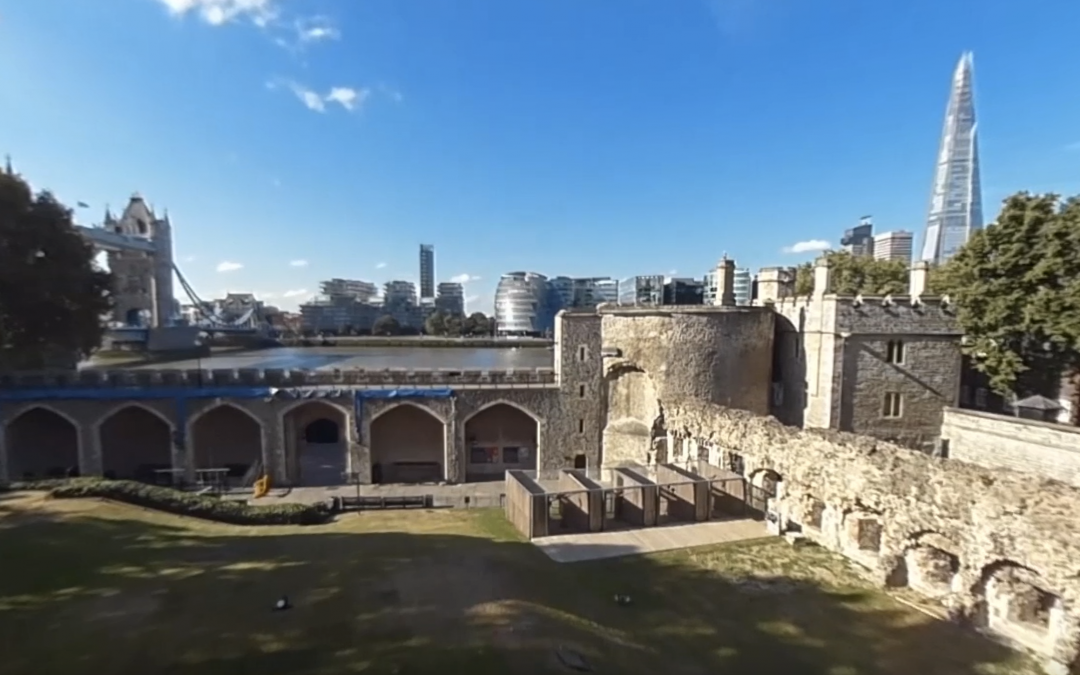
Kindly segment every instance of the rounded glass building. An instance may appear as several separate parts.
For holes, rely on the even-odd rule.
[[[495,294],[495,309],[496,331],[498,335],[538,335],[552,328],[549,324],[548,297],[549,291],[547,278],[543,275],[530,272],[511,272],[502,276],[497,286]]]

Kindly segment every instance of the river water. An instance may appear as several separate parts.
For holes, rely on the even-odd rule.
[[[369,370],[396,369],[427,370],[434,369],[470,369],[485,370],[553,368],[553,352],[541,347],[503,348],[412,347],[282,347],[270,349],[216,354],[205,358],[164,363],[119,367],[141,369],[238,369],[242,368],[307,370],[360,368]]]

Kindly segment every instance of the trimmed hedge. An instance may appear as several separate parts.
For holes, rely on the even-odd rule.
[[[230,500],[125,480],[108,480],[88,477],[59,480],[47,480],[12,484],[9,489],[34,490],[48,490],[51,498],[103,498],[180,515],[237,525],[310,525],[328,522],[333,517],[325,505],[293,504],[251,505],[242,501]]]

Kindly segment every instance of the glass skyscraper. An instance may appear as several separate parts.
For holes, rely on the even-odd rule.
[[[983,227],[976,119],[973,86],[973,55],[968,51],[962,55],[954,73],[934,178],[933,187],[922,252],[920,259],[935,264],[941,264],[953,256],[968,240],[973,232]]]

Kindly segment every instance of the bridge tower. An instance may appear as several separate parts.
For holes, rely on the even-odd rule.
[[[108,231],[151,241],[154,245],[154,253],[134,250],[113,250],[108,252],[108,263],[115,280],[113,317],[115,321],[132,326],[160,327],[170,325],[176,313],[173,292],[173,255],[171,225],[167,214],[162,218],[158,218],[140,195],[135,192],[120,217],[116,219],[107,209],[103,226]]]

